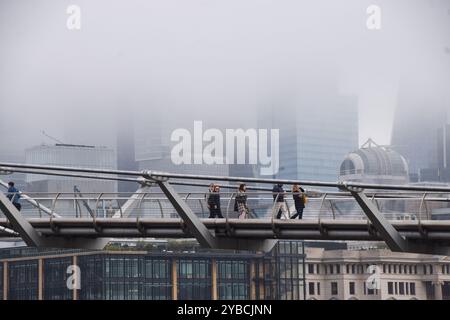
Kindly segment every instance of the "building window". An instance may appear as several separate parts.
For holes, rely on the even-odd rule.
[[[389,263],[388,268],[388,272],[390,275],[391,271],[391,266]]]
[[[315,295],[314,288],[314,282],[309,282],[308,286],[309,290],[309,295]]]
[[[396,296],[398,293],[398,284],[396,281],[394,284],[394,290],[395,288],[394,292]]]
[[[336,265],[336,273],[339,274],[340,274],[340,265]]]
[[[409,273],[412,274],[413,274],[413,267],[411,264],[409,267]]]
[[[331,282],[331,295],[337,295],[338,293],[338,283],[336,282]]]
[[[373,295],[375,292],[375,290],[371,288],[368,288],[366,284],[366,282],[364,282],[364,294],[367,295]]]
[[[427,273],[427,266],[425,265],[423,265],[423,274],[426,275]]]
[[[217,288],[218,286],[219,299],[229,299],[233,300],[244,299],[248,299],[250,290],[249,284],[249,265],[247,261],[233,260],[217,260]]]
[[[31,260],[29,261],[24,261],[10,262],[8,268],[9,278],[8,295],[9,299],[14,300],[36,300],[38,297],[38,260]]]
[[[414,273],[417,274],[418,274],[418,269],[416,264],[414,267]]]
[[[386,273],[386,266],[387,265],[383,264],[383,273]]]
[[[411,295],[415,295],[416,294],[415,289],[415,284],[416,283],[412,282],[408,285],[410,285],[410,290],[409,290]]]
[[[194,259],[184,258],[178,260],[177,267],[178,296],[180,300],[195,299],[193,300],[207,299],[205,300],[211,299],[211,261],[206,259]],[[227,268],[226,264],[218,264],[218,270],[223,275],[223,268]],[[229,297],[228,293],[222,292],[219,289],[219,296]],[[227,264],[230,266],[233,264]]]
[[[44,275],[43,279],[44,289],[44,294],[43,298],[46,300],[70,300],[73,296],[73,292],[67,286],[68,275],[67,272],[68,268],[73,262],[72,257],[66,257],[64,258],[60,258],[44,259],[43,261]]]
[[[349,282],[349,294],[351,295],[355,295],[355,282]]]
[[[355,271],[356,267],[354,264],[351,266],[352,272],[352,274],[355,274],[356,270]]]
[[[399,294],[401,295],[405,295],[404,282],[399,282]]]
[[[320,284],[318,281],[317,286],[317,295],[320,295]]]
[[[329,269],[331,275],[332,273],[333,275],[334,271],[333,265],[329,265]]]
[[[388,294],[393,295],[394,293],[393,286],[393,282],[388,282]]]
[[[308,264],[308,273],[310,274],[314,274],[314,264]]]
[[[346,273],[349,274],[350,272],[350,267],[347,263],[346,268]]]

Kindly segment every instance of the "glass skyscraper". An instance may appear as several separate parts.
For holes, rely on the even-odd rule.
[[[279,172],[273,177],[288,179],[316,180],[325,181],[337,181],[338,177],[339,167],[346,154],[358,148],[358,108],[356,98],[341,96],[337,94],[322,94],[322,96],[302,95],[300,98],[273,104],[260,111],[258,127],[280,129],[280,140],[279,144],[280,164]]]

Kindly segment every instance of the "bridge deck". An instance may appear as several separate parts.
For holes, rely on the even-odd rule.
[[[205,226],[218,237],[227,237],[251,239],[270,239],[341,240],[383,240],[367,220],[359,220],[309,219],[305,220],[253,219],[244,220],[234,219],[201,219]],[[189,238],[193,237],[186,227],[182,219],[176,218],[98,218],[94,220],[90,218],[31,218],[27,219],[34,228],[43,235],[48,236],[75,237],[92,237],[137,238],[150,237]],[[432,220],[414,221],[402,221],[394,220],[390,222],[401,235],[408,239],[420,239],[439,240],[445,242],[450,242],[450,221],[436,221]],[[5,219],[0,219],[0,226],[11,228],[10,223]],[[0,232],[0,237],[11,237],[10,234]]]

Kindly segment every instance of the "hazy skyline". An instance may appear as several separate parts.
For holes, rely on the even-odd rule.
[[[189,117],[231,126],[254,126],[259,106],[286,100],[285,93],[301,95],[303,91],[321,94],[337,93],[357,97],[359,109],[359,144],[371,137],[380,144],[389,144],[394,113],[401,83],[412,77],[423,78],[435,95],[448,102],[448,88],[450,57],[448,53],[450,17],[447,0],[377,1],[382,11],[382,30],[368,30],[366,9],[373,1],[272,1],[268,0],[222,1],[199,0],[63,1],[0,0],[0,107],[3,145],[13,140],[15,146],[26,147],[43,142],[52,142],[40,134],[42,130],[68,143],[113,145],[116,120],[124,112],[134,111],[140,118],[151,117],[156,107],[172,114],[174,118]],[[73,3],[81,7],[81,30],[69,31],[66,26],[66,8]],[[322,87],[332,78],[336,87]],[[412,98],[422,87],[411,87]],[[424,101],[424,112],[430,106]]]

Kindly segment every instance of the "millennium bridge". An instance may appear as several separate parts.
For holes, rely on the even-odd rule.
[[[436,214],[433,208],[449,208],[450,186],[385,185],[351,182],[330,182],[182,174],[147,170],[141,171],[107,170],[7,163],[0,163],[0,174],[22,173],[87,179],[135,182],[137,190],[133,193],[110,193],[99,191],[95,193],[84,193],[75,187],[74,192],[46,193],[31,193],[21,192],[22,210],[18,211],[4,193],[0,193],[0,240],[21,238],[27,245],[38,247],[103,249],[110,241],[122,238],[194,238],[205,248],[268,251],[281,239],[360,241],[383,241],[393,251],[449,255],[450,251],[450,217],[443,214]],[[277,220],[273,202],[272,184],[283,183],[288,190],[291,184],[299,184],[305,189],[308,199],[302,220],[283,217]],[[206,190],[212,181],[225,190],[220,193],[223,218],[210,219],[206,201],[206,193],[197,190]],[[238,183],[246,183],[249,207],[251,211],[248,219],[239,219],[234,211],[234,201]],[[295,210],[290,192],[286,192],[285,199],[289,215]],[[183,190],[192,190],[192,192],[179,192],[173,186],[178,186]],[[7,184],[0,179],[0,185],[7,189]]]

